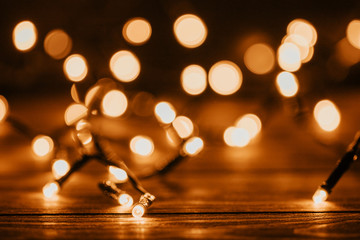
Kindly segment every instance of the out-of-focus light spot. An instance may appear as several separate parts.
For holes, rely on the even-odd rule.
[[[152,115],[155,104],[154,96],[151,94],[147,92],[138,92],[132,100],[131,104],[131,108],[132,110],[136,115],[144,117]]]
[[[0,123],[5,120],[8,114],[8,109],[9,109],[7,100],[6,99],[6,98],[1,95],[0,96]]]
[[[182,71],[181,76],[181,85],[185,92],[191,95],[198,95],[202,93],[206,89],[207,83],[207,74],[205,70],[201,66],[197,65],[193,64],[195,65],[190,65],[188,66]]]
[[[174,121],[175,117],[176,117],[176,113],[174,108],[170,103],[163,101],[164,102],[159,102],[155,107],[155,116],[159,122],[166,124],[169,124]]]
[[[54,143],[51,137],[43,135],[37,135],[32,141],[32,150],[35,155],[39,157],[43,157],[48,155],[51,154],[54,148]]]
[[[16,25],[13,31],[13,42],[16,48],[20,51],[27,51],[31,50],[34,46],[36,42],[37,38],[37,31],[35,26],[32,22],[28,21],[22,21]]]
[[[238,128],[242,128],[247,130],[250,135],[251,138],[253,138],[257,136],[261,130],[262,126],[262,124],[260,118],[254,114],[246,114],[240,118],[236,121],[235,126]]]
[[[60,159],[59,159],[55,161],[52,166],[52,172],[55,179],[58,179],[62,177],[67,174],[67,173],[70,169],[70,165],[69,164],[66,160]]]
[[[269,45],[262,43],[258,43],[251,46],[245,51],[244,58],[244,62],[247,68],[252,72],[259,75],[268,73],[273,69],[275,62],[275,55],[274,51]]]
[[[142,136],[138,135],[131,139],[130,144],[130,148],[133,153],[143,156],[148,156],[152,154],[154,150],[154,144],[151,138],[150,138],[146,136]]]
[[[148,41],[151,35],[152,31],[150,23],[145,19],[141,18],[133,18],[126,22],[126,23],[123,28],[123,36],[125,40],[134,45],[141,45]]]
[[[194,126],[192,122],[188,117],[183,116],[179,116],[175,118],[175,119],[172,123],[173,126],[179,137],[184,139],[187,138],[192,135],[194,128]]]
[[[100,89],[100,86],[95,86],[93,87],[87,91],[86,95],[85,96],[85,100],[84,102],[86,107],[89,107],[92,102]]]
[[[111,117],[118,117],[122,115],[126,110],[128,105],[128,102],[126,97],[124,93],[118,90],[112,90],[108,92],[107,92],[103,98],[102,101],[101,106],[101,110],[104,115]]]
[[[64,115],[65,123],[69,126],[73,124],[86,117],[88,113],[88,109],[84,106],[85,105],[73,103],[75,104],[71,104],[66,110]]]
[[[328,196],[328,195],[327,191],[321,188],[320,188],[318,189],[317,189],[312,198],[315,204],[319,204],[325,202],[327,200]]]
[[[93,141],[93,136],[90,131],[91,130],[85,129],[80,131],[76,134],[76,135],[78,139],[83,146],[89,146]]]
[[[301,66],[301,61],[300,50],[295,44],[286,42],[282,44],[281,45],[278,50],[278,61],[279,65],[283,70],[291,72],[297,71]]]
[[[137,204],[133,207],[132,212],[132,214],[134,218],[138,219],[142,218],[146,211],[146,208],[141,204]]]
[[[72,46],[72,41],[70,37],[69,37],[67,33],[60,29],[55,29],[48,33],[45,38],[44,43],[44,49],[46,53],[50,56],[55,59],[61,59],[65,57],[70,53]]]
[[[118,201],[120,205],[127,208],[132,206],[133,204],[133,198],[128,194],[124,193],[119,196]]]
[[[306,63],[310,61],[312,58],[314,54],[314,47],[312,46],[308,49],[308,53],[306,57],[302,59],[302,63]]]
[[[284,42],[291,43],[295,44],[298,48],[300,53],[300,58],[302,62],[306,59],[309,58],[310,48],[310,47],[306,39],[299,35],[294,34],[290,35],[287,35],[284,40]]]
[[[358,49],[360,49],[360,20],[357,19],[353,19],[348,25],[346,31],[346,36],[351,45]]]
[[[198,137],[193,137],[189,139],[184,143],[183,150],[185,154],[190,156],[194,156],[201,152],[204,146],[204,143],[202,139]]]
[[[110,62],[110,69],[114,77],[120,81],[125,82],[130,82],[136,79],[140,73],[140,63],[138,59],[132,52],[126,50],[122,50],[117,52],[111,57]]]
[[[242,73],[239,67],[234,63],[230,61],[219,61],[212,66],[209,72],[209,84],[212,89],[217,93],[221,95],[230,95],[234,93],[240,89],[242,82]]]
[[[229,146],[236,147],[243,147],[249,144],[249,143],[251,139],[250,133],[245,129],[243,128],[234,127],[230,127],[226,129],[223,136],[224,138],[225,143]]]
[[[286,71],[279,73],[276,78],[276,86],[279,93],[285,97],[292,97],[296,95],[298,91],[299,86],[298,85],[298,81],[295,75],[289,72],[284,72]]]
[[[334,130],[339,126],[341,118],[339,110],[337,108],[333,102],[329,100],[325,99],[318,102],[315,106],[313,114],[316,121],[321,128],[322,129],[329,132]]]
[[[48,183],[43,187],[42,192],[43,190],[43,195],[47,198],[51,198],[55,196],[59,191],[60,189],[60,185],[56,182],[50,182]]]
[[[360,60],[360,49],[356,48],[351,44],[349,43],[348,39],[344,38],[338,42],[335,47],[335,56],[338,62],[342,65],[346,67],[349,67],[359,62]]]
[[[187,14],[180,16],[175,22],[173,28],[174,33],[177,40],[182,46],[189,48],[195,48],[200,46],[205,40],[207,36],[207,28],[205,24],[198,16],[191,14]]]
[[[306,41],[307,42],[309,47],[312,46],[314,46],[317,40],[317,33],[315,28],[311,23],[306,20],[302,19],[295,19],[288,24],[287,31],[287,35],[293,35],[293,34],[302,36]]]
[[[113,176],[118,180],[116,181],[122,182],[126,182],[128,178],[128,176],[125,170],[122,169],[117,167],[111,166],[110,165],[108,169],[109,171],[112,175]]]
[[[83,56],[79,54],[73,54],[66,58],[66,59],[63,66],[64,72],[68,79],[74,82],[79,82],[83,80],[86,76],[88,72],[87,62]]]

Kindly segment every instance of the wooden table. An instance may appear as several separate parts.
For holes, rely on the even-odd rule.
[[[318,185],[325,180],[359,127],[360,113],[360,95],[355,92],[345,94],[335,95],[333,99],[342,111],[342,124],[336,133],[316,133],[324,139],[334,138],[341,143],[337,148],[332,145],[320,145],[309,133],[295,123],[290,116],[280,109],[272,112],[270,120],[264,124],[261,136],[245,148],[237,149],[225,146],[220,138],[225,126],[231,125],[237,116],[254,109],[254,105],[244,100],[211,99],[185,106],[178,104],[183,111],[200,125],[200,134],[204,136],[206,147],[200,155],[186,160],[166,176],[147,179],[142,181],[144,185],[157,198],[147,215],[140,220],[136,220],[128,213],[121,212],[120,208],[114,201],[103,196],[97,187],[97,182],[107,177],[106,168],[94,160],[69,179],[56,200],[44,200],[41,191],[42,186],[51,179],[50,162],[35,160],[30,151],[29,140],[11,130],[9,126],[2,126],[0,138],[0,239],[70,239],[74,238],[103,239],[235,239],[258,239],[271,238],[276,239],[331,238],[344,239],[349,238],[360,239],[360,165],[356,162],[336,186],[328,201],[320,205],[314,205],[311,198]],[[62,113],[69,101],[56,96],[45,105],[38,99],[26,100],[20,99],[14,102],[13,109],[17,116],[24,118],[36,128],[48,132],[62,124]],[[152,123],[139,120],[132,121],[131,117],[120,124],[117,120],[101,120],[103,133],[115,136],[126,129],[130,135],[144,131],[150,136],[155,131]],[[154,159],[166,154],[166,149],[161,149],[153,155]],[[125,146],[115,144],[117,151]]]

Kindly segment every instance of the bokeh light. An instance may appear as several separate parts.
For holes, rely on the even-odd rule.
[[[69,126],[73,124],[86,117],[88,113],[88,109],[84,105],[75,103],[73,103],[67,108],[64,115],[65,123]]]
[[[132,210],[132,214],[134,218],[138,219],[142,218],[146,211],[146,209],[143,205],[138,203],[138,204],[135,205]]]
[[[298,48],[299,49],[301,62],[308,61],[312,58],[310,58],[311,55],[310,48],[314,48],[310,46],[309,45],[306,39],[299,35],[293,34],[291,35],[287,35],[284,39],[284,43],[291,43],[295,44]]]
[[[351,45],[358,49],[360,49],[360,20],[358,19],[353,19],[348,25],[346,31],[346,36]]]
[[[250,133],[245,129],[231,126],[226,129],[223,136],[225,142],[228,146],[235,147],[243,147],[249,144],[249,143],[251,139]]]
[[[207,85],[207,74],[205,70],[205,69],[198,65],[193,64],[188,66],[182,71],[181,76],[181,85],[185,92],[191,95],[198,95],[202,93],[206,89]]]
[[[251,138],[255,138],[260,132],[262,127],[262,124],[260,119],[257,115],[249,113],[250,114],[246,114],[241,117],[235,122],[235,126],[238,128],[242,128],[247,130],[250,135]]]
[[[183,116],[179,116],[175,118],[175,119],[172,123],[173,126],[179,137],[183,139],[187,138],[191,136],[194,130],[194,126],[192,122],[188,117]]]
[[[234,93],[240,89],[242,82],[242,73],[239,67],[234,63],[230,61],[223,60],[216,63],[212,66],[209,72],[209,84],[212,89],[217,93],[221,95],[230,95]]]
[[[119,197],[118,200],[119,204],[124,207],[127,208],[131,207],[133,204],[133,199],[130,195],[126,193],[122,193]]]
[[[340,112],[332,101],[326,99],[318,102],[315,106],[313,113],[316,121],[320,127],[322,129],[329,132],[334,130],[339,126],[341,118]]]
[[[194,156],[201,152],[204,147],[204,143],[202,139],[199,137],[193,137],[189,139],[185,142],[185,143],[183,147],[183,151],[186,155],[190,156]]]
[[[138,59],[132,52],[126,50],[122,50],[117,52],[111,57],[110,62],[110,69],[114,77],[118,80],[122,82],[130,82],[136,79],[140,73],[140,63]]]
[[[287,29],[287,35],[298,35],[302,37],[306,40],[308,46],[310,47],[315,45],[317,40],[317,32],[315,28],[309,21],[302,19],[295,19],[288,24]]]
[[[51,137],[44,135],[37,135],[32,141],[32,145],[31,143],[33,153],[37,156],[39,157],[43,157],[47,156],[51,154],[54,148],[54,143]]]
[[[174,107],[169,103],[164,101],[157,103],[155,107],[155,116],[159,122],[166,124],[169,124],[175,120],[176,114]]]
[[[245,51],[244,56],[244,62],[247,68],[253,73],[261,75],[264,74],[268,73],[274,68],[275,60],[275,54],[273,49],[267,44],[262,43],[259,43],[252,45]]]
[[[151,138],[144,136],[139,135],[134,137],[133,137],[130,142],[130,148],[133,153],[143,156],[148,156],[152,154],[154,150],[154,144]]]
[[[55,179],[58,179],[64,176],[70,170],[70,166],[68,162],[66,160],[62,159],[59,159],[55,161],[52,166],[52,172]]]
[[[177,40],[182,46],[189,48],[195,48],[200,46],[206,40],[207,34],[207,28],[204,22],[198,16],[191,14],[187,14],[180,16],[175,22],[173,28],[174,33]]]
[[[31,50],[34,46],[37,40],[37,31],[35,25],[30,21],[22,21],[15,26],[12,37],[13,37],[13,42],[16,48],[20,51],[27,51]]]
[[[325,202],[327,200],[328,196],[328,195],[327,191],[321,188],[320,188],[318,189],[317,189],[312,198],[315,204],[319,204]]]
[[[115,177],[118,182],[126,182],[128,178],[128,176],[125,170],[122,169],[117,167],[111,166],[109,166],[108,171],[109,169],[109,173],[110,173]]]
[[[60,29],[55,29],[48,33],[45,38],[44,43],[44,49],[46,53],[50,56],[55,59],[61,59],[65,57],[71,52],[72,46],[72,41],[70,37],[69,37],[67,33]]]
[[[0,96],[0,123],[5,120],[8,114],[9,110],[8,103],[5,97],[1,95]]]
[[[278,50],[278,61],[279,65],[283,70],[291,72],[297,71],[301,66],[301,57],[299,48],[293,43],[286,42],[282,44],[281,45]]]
[[[279,73],[276,78],[276,85],[277,89],[282,96],[287,97],[292,97],[296,95],[298,91],[299,87],[298,81],[295,75],[289,72],[284,71],[280,73]]]
[[[43,187],[42,192],[43,190],[43,195],[47,198],[51,198],[55,197],[57,193],[58,193],[60,189],[60,185],[56,182],[50,182],[48,183]]]
[[[133,18],[126,22],[126,23],[123,28],[123,32],[122,33],[125,40],[130,43],[134,45],[141,45],[148,41],[151,35],[152,31],[151,25],[150,24],[146,19],[142,18]]]
[[[83,80],[86,76],[88,72],[88,68],[86,60],[82,55],[78,54],[73,54],[66,58],[64,62],[63,68],[64,72],[68,79],[74,82],[79,82]]]
[[[103,114],[109,117],[119,117],[119,116],[123,115],[127,108],[128,104],[127,98],[124,93],[118,90],[110,90],[112,91],[107,92],[104,96],[101,103],[101,110]]]

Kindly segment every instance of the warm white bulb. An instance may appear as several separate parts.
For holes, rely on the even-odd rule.
[[[118,90],[112,90],[108,92],[107,92],[103,98],[102,101],[101,105],[101,109],[103,114],[109,117],[118,117],[124,114],[127,108],[128,104],[127,98],[126,97],[124,93]]]
[[[138,219],[142,218],[146,211],[146,208],[141,204],[137,204],[133,207],[132,212],[133,217]]]
[[[201,152],[204,146],[204,143],[202,139],[198,137],[193,137],[189,139],[184,143],[183,150],[186,155],[193,156],[197,155],[200,151]]]
[[[256,137],[259,133],[261,131],[262,125],[260,118],[254,114],[246,114],[236,121],[235,125],[236,127],[246,129],[249,133],[251,138],[252,138]]]
[[[341,120],[341,116],[339,111],[333,102],[329,100],[322,100],[317,103],[314,109],[314,117],[319,126],[325,131],[329,131],[327,132],[334,131],[339,125]]]
[[[86,117],[88,113],[88,109],[84,105],[73,103],[75,104],[71,104],[66,110],[64,115],[65,123],[69,126],[76,123],[80,120]]]
[[[151,138],[144,136],[138,135],[131,139],[130,144],[130,148],[133,153],[143,156],[148,156],[152,154],[154,150],[154,144]]]
[[[284,71],[280,73],[279,73],[276,78],[276,86],[279,93],[285,97],[292,97],[296,95],[298,91],[299,87],[298,81],[295,75],[294,74],[289,72]]]
[[[56,182],[50,182],[48,183],[43,187],[42,192],[43,190],[43,195],[47,198],[51,198],[55,196],[57,196],[55,195],[59,192],[60,188],[60,185]]]
[[[173,28],[174,33],[177,41],[183,46],[189,48],[195,48],[200,46],[205,40],[207,36],[207,28],[205,24],[202,20],[202,19],[195,15],[191,14],[187,14],[180,16],[175,22]]]
[[[243,128],[234,127],[230,127],[226,129],[223,136],[225,142],[228,146],[237,147],[243,147],[249,144],[249,143],[251,139],[250,133],[245,129]]]
[[[109,171],[112,175],[113,176],[115,177],[117,181],[122,182],[126,182],[128,178],[128,176],[125,170],[122,169],[117,167],[111,166],[110,165],[108,169]]]
[[[88,72],[88,69],[86,60],[82,55],[78,54],[73,54],[66,58],[64,62],[63,68],[64,72],[68,79],[74,82],[79,82],[83,80],[86,76]]]
[[[133,52],[123,50],[117,52],[111,57],[110,62],[110,69],[114,77],[118,80],[122,82],[129,82],[133,81],[137,78],[140,73],[140,62]]]
[[[70,169],[70,165],[69,164],[66,160],[60,159],[54,162],[52,166],[52,172],[55,178],[58,179],[62,177],[67,174],[67,173]]]
[[[119,196],[118,201],[121,206],[122,206],[127,208],[132,206],[133,204],[133,199],[129,194],[123,193]]]
[[[34,154],[39,157],[44,157],[52,153],[54,147],[54,143],[51,137],[43,135],[39,135],[35,137],[32,142],[32,149]]]
[[[328,197],[328,192],[324,189],[321,188],[317,189],[312,198],[315,204],[317,204],[322,203],[326,201]]]
[[[13,31],[13,42],[16,48],[20,51],[26,51],[31,50],[34,46],[36,42],[37,38],[37,31],[35,26],[32,22],[28,21],[22,21],[16,25]]]
[[[155,107],[155,116],[159,122],[166,124],[169,124],[173,122],[176,116],[176,113],[173,106],[169,103],[164,101],[163,102],[159,102]]]
[[[175,119],[172,123],[173,126],[180,138],[184,139],[189,137],[192,135],[194,128],[194,126],[192,122],[188,117],[184,116],[179,116],[175,118]]]

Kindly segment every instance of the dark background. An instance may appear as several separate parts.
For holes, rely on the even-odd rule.
[[[30,93],[42,94],[69,90],[71,82],[67,81],[62,70],[63,60],[53,60],[43,51],[43,40],[48,32],[57,28],[62,28],[69,34],[73,41],[72,53],[80,53],[88,60],[90,72],[84,83],[79,84],[79,88],[84,90],[101,78],[111,76],[108,66],[109,59],[114,52],[123,49],[130,49],[140,58],[142,70],[138,79],[131,83],[125,83],[124,87],[129,90],[145,90],[157,94],[171,93],[175,92],[185,98],[186,94],[181,91],[179,77],[182,70],[186,65],[194,63],[200,64],[207,70],[217,61],[225,59],[233,61],[239,65],[244,75],[243,86],[236,95],[258,95],[268,91],[269,87],[274,88],[273,80],[280,69],[276,67],[271,73],[261,76],[255,75],[248,71],[243,63],[243,55],[245,48],[255,41],[267,42],[276,50],[286,32],[287,23],[296,18],[305,18],[317,28],[318,38],[313,59],[302,67],[297,74],[301,82],[301,94],[325,94],[329,91],[342,89],[359,85],[360,69],[358,65],[353,66],[343,74],[337,74],[335,70],[327,64],[333,54],[336,43],[345,37],[346,26],[353,18],[360,18],[360,1],[259,1],[255,0],[247,1],[93,1],[2,1],[0,7],[0,94],[8,96]],[[186,49],[177,43],[172,32],[172,26],[175,19],[185,13],[193,13],[199,15],[208,26],[208,37],[203,45],[194,49]],[[127,43],[122,36],[122,28],[126,21],[133,17],[144,17],[151,23],[153,32],[149,41],[141,46],[133,46]],[[38,42],[32,51],[24,53],[16,51],[12,43],[12,31],[15,25],[22,20],[32,20],[38,29]],[[216,95],[208,88],[203,96]]]

